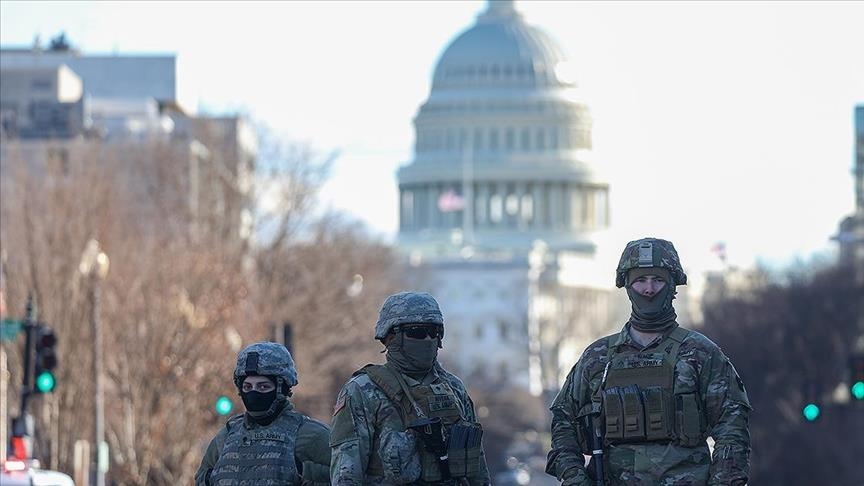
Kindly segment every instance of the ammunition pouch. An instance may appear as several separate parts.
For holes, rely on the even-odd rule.
[[[480,424],[460,422],[451,427],[448,442],[447,454],[449,458],[449,469],[451,477],[458,478],[465,478],[478,477],[480,473],[481,456],[483,452],[481,444],[483,431]]]
[[[406,431],[416,439],[416,449],[421,471],[413,481],[428,483],[457,480],[480,476],[482,453],[482,426],[466,421],[462,411],[462,405],[450,385],[444,382],[415,386],[411,389],[401,383],[398,375],[385,366],[371,365],[364,368],[363,372],[395,403],[399,404]],[[378,475],[380,467],[373,458],[368,469],[371,475]]]
[[[667,339],[672,342],[671,346],[658,345],[659,350],[665,348],[667,352],[611,355],[605,389],[600,390],[599,398],[603,405],[604,445],[646,442],[674,442],[686,447],[694,447],[703,443],[706,425],[698,392],[674,394],[674,371],[678,348],[687,332],[678,327]]]
[[[445,441],[442,434],[443,430],[441,421],[436,418],[415,420],[408,426],[415,433],[421,446],[421,452],[420,456],[422,473],[421,479],[426,482],[434,482],[456,478],[469,478],[479,476],[482,452],[482,428],[479,424],[460,422],[449,428],[449,436]]]

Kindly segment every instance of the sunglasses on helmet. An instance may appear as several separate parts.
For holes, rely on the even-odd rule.
[[[424,339],[428,337],[434,339],[443,338],[443,329],[436,326],[403,326],[401,329],[405,336],[414,339]]]

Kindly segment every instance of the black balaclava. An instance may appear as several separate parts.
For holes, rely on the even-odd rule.
[[[652,333],[661,333],[669,330],[677,325],[676,320],[677,316],[672,303],[676,294],[676,285],[667,269],[658,267],[632,269],[628,272],[626,290],[628,297],[631,302],[631,316],[629,322],[632,327],[638,331]],[[646,297],[633,290],[632,283],[639,275],[650,275],[660,276],[666,280],[666,284],[658,293],[651,297]]]
[[[404,373],[411,375],[424,375],[432,369],[437,359],[437,354],[441,339],[412,339],[397,331],[386,345],[386,361]]]
[[[247,392],[240,391],[241,398],[247,411],[246,414],[250,420],[261,425],[269,425],[282,411],[288,403],[287,396],[290,396],[290,390],[287,390],[287,384],[283,382],[280,378],[272,376],[264,376],[274,383],[274,388],[271,392],[263,393],[254,390]]]

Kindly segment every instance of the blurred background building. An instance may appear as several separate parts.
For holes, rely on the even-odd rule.
[[[855,128],[854,163],[853,172],[854,180],[855,202],[854,212],[841,222],[836,239],[840,247],[840,261],[847,264],[854,264],[858,268],[864,269],[864,105],[856,105],[854,112]]]
[[[6,171],[15,160],[26,160],[32,168],[64,168],[74,158],[85,157],[96,145],[113,147],[117,150],[142,153],[142,148],[166,148],[172,159],[184,162],[176,169],[186,197],[193,227],[206,226],[219,232],[228,240],[244,244],[251,235],[252,179],[257,149],[256,137],[248,121],[241,117],[219,117],[197,116],[178,101],[176,55],[129,56],[119,55],[87,55],[72,47],[62,33],[45,47],[36,42],[32,47],[0,49],[0,93],[0,159]]]
[[[573,77],[574,69],[556,41],[543,30],[526,23],[511,1],[494,1],[478,16],[475,24],[451,40],[437,62],[428,99],[421,106],[414,121],[416,133],[414,159],[398,170],[400,221],[398,244],[422,279],[422,285],[439,298],[448,323],[445,359],[466,374],[518,384],[536,395],[555,393],[583,348],[594,339],[618,329],[628,309],[614,285],[615,257],[602,258],[604,249],[613,254],[626,242],[615,242],[615,249],[602,246],[604,230],[610,226],[609,187],[600,164],[592,159],[592,119]]]

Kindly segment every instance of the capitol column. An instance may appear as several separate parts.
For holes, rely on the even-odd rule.
[[[480,228],[488,226],[489,220],[489,184],[486,182],[478,182],[478,190],[475,207],[475,216],[476,227]]]
[[[542,182],[536,180],[532,183],[533,213],[532,228],[537,229],[541,229],[546,219],[545,215],[546,207],[544,203],[544,196],[545,194],[543,190],[544,186]]]
[[[561,205],[561,189],[560,184],[556,182],[552,182],[548,190],[549,202],[549,229],[554,230],[560,229],[562,224]]]

